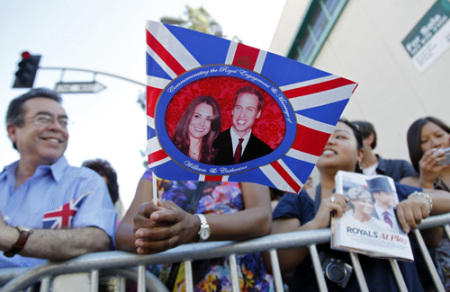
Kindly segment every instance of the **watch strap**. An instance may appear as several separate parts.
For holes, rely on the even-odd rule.
[[[200,228],[198,232],[199,237],[199,241],[205,241],[208,237],[209,239],[210,229],[209,225],[207,222],[206,217],[202,214],[194,214],[199,217],[200,221]],[[202,231],[207,231],[207,234],[208,232],[207,238],[203,238],[202,233]]]
[[[20,252],[24,247],[26,243],[31,232],[29,230],[23,229],[17,226],[15,227],[19,232],[19,237],[10,250],[4,252],[4,256],[8,257],[12,257],[16,254]]]

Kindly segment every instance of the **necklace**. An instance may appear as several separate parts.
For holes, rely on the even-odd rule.
[[[437,178],[437,182],[436,185],[441,187],[443,189],[447,191],[448,192],[450,192],[450,189],[449,188],[443,181],[438,174]]]

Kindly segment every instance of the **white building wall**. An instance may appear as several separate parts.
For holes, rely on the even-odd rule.
[[[375,126],[378,136],[378,145],[375,151],[386,158],[401,158],[409,161],[406,139],[406,132],[411,123],[418,118],[430,115],[440,118],[450,125],[450,117],[448,113],[450,106],[450,50],[448,50],[424,72],[419,72],[416,68],[401,42],[433,4],[436,0],[350,0],[347,4],[313,65],[317,68],[349,79],[360,83],[343,114],[349,120],[361,119],[372,122]],[[270,50],[275,53],[286,55],[293,41],[292,36],[297,33],[298,25],[294,26],[304,16],[304,11],[295,10],[293,6],[306,8],[309,1],[296,1],[288,0],[272,43]]]

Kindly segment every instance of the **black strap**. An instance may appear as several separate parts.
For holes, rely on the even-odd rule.
[[[321,186],[319,183],[316,188],[316,192],[314,200],[314,214],[317,214],[317,212],[320,206],[321,200]]]
[[[200,181],[202,182],[198,182],[197,187],[191,198],[188,211],[189,213],[193,214],[196,212],[199,201],[202,195],[202,193],[206,185],[206,181]],[[171,267],[170,273],[167,282],[167,287],[171,290],[169,291],[173,291],[175,287],[176,279],[180,267],[180,263],[173,263]]]

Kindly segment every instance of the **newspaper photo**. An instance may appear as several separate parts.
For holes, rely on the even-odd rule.
[[[345,195],[349,200],[346,210],[342,217],[332,216],[332,233],[331,248],[341,250],[351,251],[375,257],[386,258],[391,258],[409,261],[414,260],[408,236],[401,228],[397,220],[396,215],[395,207],[398,203],[398,198],[395,187],[394,181],[389,177],[381,175],[370,176],[352,172],[338,171],[335,179],[336,193]]]

